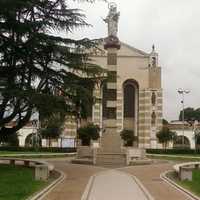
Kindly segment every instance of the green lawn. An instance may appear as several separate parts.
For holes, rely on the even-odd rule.
[[[48,152],[28,151],[24,152],[16,151],[0,151],[0,157],[14,157],[12,156],[19,158],[24,158],[28,159],[35,158],[47,158],[62,157],[66,157],[66,155],[62,153],[57,152],[53,153],[55,152]]]
[[[177,155],[177,157],[172,156],[174,155],[159,156],[154,155],[152,156],[148,156],[149,158],[156,159],[168,160],[172,161],[183,162],[196,161],[200,161],[200,156],[198,157],[199,156],[190,155]],[[186,157],[182,157],[183,156],[187,156]],[[196,157],[198,158],[193,158]],[[178,156],[182,156],[180,157]]]
[[[35,181],[34,178],[34,170],[35,169],[18,166],[2,165],[1,163],[0,168],[0,200],[25,200],[26,198],[47,185],[47,183],[42,181]]]
[[[59,152],[47,152],[33,151],[23,151],[25,152],[21,151],[0,151],[0,155],[10,154],[8,155],[13,154],[56,154],[54,153],[59,154]]]
[[[18,151],[19,152],[15,151],[0,151],[0,155],[10,154],[8,155],[13,154],[33,154],[34,153],[34,154],[39,152],[20,152]]]
[[[195,170],[193,173],[193,180],[191,181],[177,181],[177,183],[181,185],[183,187],[189,190],[195,194],[199,196],[200,196],[200,170]]]

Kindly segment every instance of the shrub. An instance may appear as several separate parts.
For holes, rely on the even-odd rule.
[[[129,130],[125,129],[121,131],[120,135],[123,140],[124,140],[124,145],[127,146],[133,146],[133,142],[137,140],[137,138],[138,137],[134,136],[134,131],[133,130]]]
[[[0,135],[0,144],[3,144],[5,146],[19,146],[19,144],[18,133],[16,132],[11,134],[8,132],[4,132],[4,133]]]
[[[196,151],[193,149],[146,149],[146,152],[152,154],[175,154],[173,155],[178,154],[193,154],[197,153],[195,154],[200,154],[200,149],[196,150]]]
[[[78,136],[78,138],[82,141],[82,145],[85,146],[89,146],[91,141],[91,140],[95,140],[99,139],[100,135],[99,136],[100,129],[98,125],[94,125],[93,123],[90,123],[86,126],[82,127],[77,130]]]
[[[47,148],[49,147],[39,147],[38,151],[41,152],[47,152],[62,153],[71,153],[76,152],[76,148],[65,148],[53,147]],[[6,146],[0,146],[0,151],[9,151],[24,152],[31,152],[35,151],[35,148],[33,147],[22,147]]]

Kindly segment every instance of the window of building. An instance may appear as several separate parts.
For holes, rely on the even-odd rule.
[[[133,85],[131,84],[127,84],[126,86],[125,84],[124,91],[124,117],[127,118],[134,118],[135,116],[135,89]]]

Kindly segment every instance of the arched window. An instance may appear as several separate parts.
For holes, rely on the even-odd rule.
[[[36,135],[35,133],[32,133],[28,135],[25,140],[25,146],[27,147],[31,147],[36,145],[36,142],[40,147],[42,144],[42,139],[40,135]]]
[[[133,85],[131,84],[126,84],[124,88],[124,117],[127,118],[134,118],[135,116],[135,89]]]
[[[184,143],[184,148],[186,148],[190,149],[190,143],[189,139],[185,136],[177,136],[174,141],[174,148],[183,148],[183,141]]]

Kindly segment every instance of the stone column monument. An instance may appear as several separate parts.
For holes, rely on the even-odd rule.
[[[107,18],[103,20],[107,23],[108,29],[108,36],[105,40],[104,49],[107,50],[107,80],[104,84],[103,89],[103,132],[101,139],[101,146],[98,150],[96,155],[94,164],[105,165],[113,165],[121,166],[130,164],[133,157],[138,157],[143,159],[146,153],[141,149],[127,148],[123,148],[122,141],[120,134],[117,130],[117,69],[118,65],[117,61],[118,55],[118,51],[120,48],[120,42],[117,36],[118,28],[119,12],[117,12],[117,7],[115,3],[109,3],[109,12]]]
[[[117,12],[117,7],[115,3],[110,3],[109,6],[109,11],[108,15],[106,19],[104,19],[108,27],[108,36],[105,40],[104,48],[107,50],[107,72],[108,78],[104,86],[103,93],[103,127],[104,131],[102,139],[102,148],[103,152],[120,152],[121,146],[121,140],[120,135],[117,131],[116,119],[117,107],[116,109],[117,103],[117,55],[118,51],[120,48],[120,44],[119,40],[117,36],[118,28],[119,12]]]

